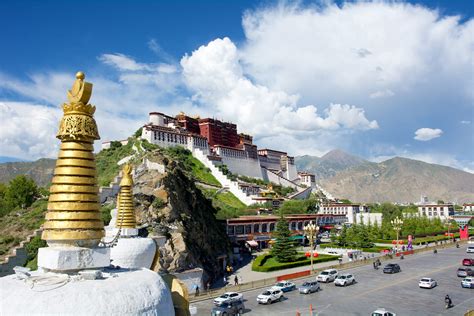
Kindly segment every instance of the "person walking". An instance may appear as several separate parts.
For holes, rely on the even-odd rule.
[[[200,286],[196,285],[195,292],[195,296],[199,296],[199,287]]]
[[[238,277],[239,276],[235,275],[234,280],[234,285],[238,285],[239,283]]]

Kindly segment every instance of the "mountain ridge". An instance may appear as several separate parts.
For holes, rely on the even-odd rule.
[[[442,165],[429,163],[404,157],[393,157],[378,163],[365,160],[361,158],[357,160],[352,160],[354,156],[339,150],[335,150],[328,153],[321,158],[317,157],[312,162],[309,156],[295,157],[297,168],[315,173],[318,183],[334,196],[360,202],[395,202],[410,203],[419,201],[421,195],[426,195],[429,199],[434,201],[439,200],[450,201],[458,203],[470,202],[474,201],[474,174],[451,167]],[[337,157],[336,163],[329,164],[323,160]],[[329,174],[328,165],[333,168]],[[344,165],[344,161],[349,162]]]

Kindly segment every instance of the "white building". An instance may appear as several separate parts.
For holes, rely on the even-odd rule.
[[[467,204],[463,204],[463,212],[474,212],[474,204],[469,204],[465,203]]]
[[[258,153],[260,164],[262,167],[279,174],[281,176],[291,181],[297,180],[298,176],[295,164],[294,163],[294,157],[288,156],[286,152],[268,149],[259,149]]]
[[[315,175],[311,173],[307,172],[298,172],[299,183],[307,187],[316,188],[316,186]]]
[[[418,205],[418,214],[421,216],[426,216],[430,219],[439,218],[443,220],[450,216],[454,215],[454,205],[452,204],[420,204],[422,205]]]
[[[336,203],[322,204],[318,213],[320,214],[345,215],[348,223],[353,224],[361,223],[361,219],[364,224],[368,224],[369,220],[373,225],[376,221],[380,226],[382,218],[382,213],[369,213],[369,208],[365,205],[358,204]]]

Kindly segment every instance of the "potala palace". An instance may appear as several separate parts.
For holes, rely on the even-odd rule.
[[[221,170],[224,165],[231,173],[264,180],[280,185],[293,188],[296,192],[290,198],[302,199],[308,197],[312,190],[322,190],[315,184],[315,175],[305,172],[297,172],[293,156],[289,156],[286,152],[270,149],[259,149],[253,142],[253,136],[237,132],[237,125],[211,118],[190,117],[181,112],[174,117],[158,112],[150,112],[149,117],[149,122],[143,125],[141,137],[151,143],[162,147],[179,146],[186,148],[192,152],[193,156],[203,163],[222,184],[246,205],[267,201],[259,194],[262,190],[261,186],[241,181],[233,181],[227,178]],[[104,142],[102,148],[109,148],[110,142]]]

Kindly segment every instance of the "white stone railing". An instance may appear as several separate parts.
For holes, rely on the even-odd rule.
[[[222,186],[227,187],[229,191],[233,194],[243,203],[248,206],[256,202],[252,198],[252,196],[248,196],[243,190],[239,188],[239,185],[237,181],[232,181],[225,175],[213,164],[211,160],[208,159],[206,154],[199,149],[193,149],[193,156],[210,169],[213,176],[220,182]]]

